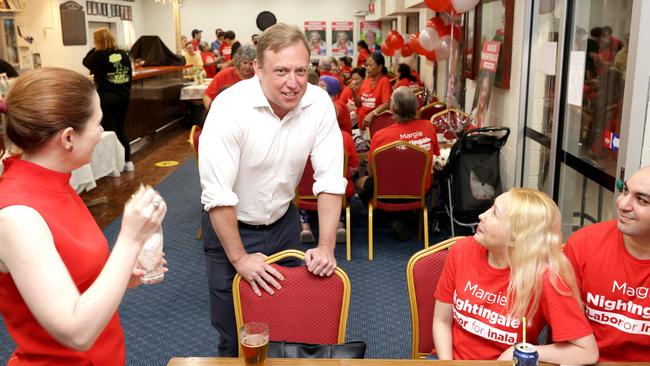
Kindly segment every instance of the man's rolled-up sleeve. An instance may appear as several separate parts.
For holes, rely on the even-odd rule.
[[[235,206],[239,201],[238,196],[233,190],[239,168],[241,147],[240,143],[241,131],[234,119],[234,115],[230,115],[224,102],[223,98],[217,98],[213,103],[211,110],[208,115],[199,142],[199,171],[202,190],[201,201],[206,212],[215,207],[224,206]]]
[[[330,102],[326,107],[319,124],[318,132],[310,158],[314,169],[314,180],[313,191],[314,195],[318,195],[319,193],[344,194],[347,182],[343,174],[343,166],[344,156],[342,136],[336,120],[334,105]]]

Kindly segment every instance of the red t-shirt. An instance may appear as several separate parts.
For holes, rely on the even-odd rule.
[[[347,66],[342,66],[339,73],[342,79],[347,80],[351,77],[352,69],[351,67]]]
[[[568,238],[565,253],[574,267],[587,317],[593,329],[600,353],[599,361],[650,361],[650,283],[650,260],[643,260],[633,257],[625,247],[622,234],[617,228],[617,224],[614,220],[587,226],[576,232]]]
[[[357,121],[359,125],[361,125],[366,115],[380,105],[389,102],[392,91],[391,83],[387,76],[383,75],[376,82],[373,89],[372,79],[365,79],[361,85],[358,92],[361,100],[361,105],[357,110]]]
[[[341,131],[343,139],[343,143],[344,149],[348,157],[348,171],[346,175],[348,182],[346,189],[346,196],[351,197],[355,191],[354,184],[351,178],[350,169],[359,167],[359,161],[358,156],[353,138],[350,133],[345,131]]]
[[[197,51],[199,51],[199,45],[200,41],[196,39],[192,39],[191,42],[194,46],[194,50]]]
[[[228,61],[231,60],[232,56],[231,54],[232,50],[232,46],[227,44],[225,43],[227,42],[222,42],[221,46],[220,47],[220,51],[224,61]]]
[[[337,121],[341,131],[345,131],[351,134],[352,132],[351,128],[351,124],[350,113],[345,103],[338,99],[333,100],[333,101],[336,112]]]
[[[396,82],[394,86],[393,85],[393,89],[396,89],[402,86],[405,86],[410,88],[414,90],[416,90],[420,88],[420,84],[418,82],[414,82],[410,80],[407,78],[403,78]]]
[[[437,301],[452,304],[453,312],[452,334],[454,359],[472,359],[489,360],[498,358],[503,352],[515,343],[523,341],[519,319],[513,319],[506,315],[508,302],[507,293],[510,273],[510,269],[496,269],[487,262],[487,250],[474,240],[472,236],[458,241],[451,249],[446,260],[435,294]],[[528,318],[527,341],[536,345],[540,332],[545,324],[549,324],[552,330],[553,342],[562,342],[576,339],[589,335],[592,331],[577,300],[571,295],[565,295],[557,291],[550,282],[548,273],[542,278],[542,290],[538,310],[532,321]],[[564,293],[569,293],[568,287],[559,280],[558,285]]]
[[[204,69],[206,73],[206,77],[208,78],[212,78],[216,75],[216,71],[217,67],[215,62],[216,58],[213,52],[209,51],[204,51],[200,53],[204,64]]]
[[[209,85],[204,94],[214,100],[218,94],[226,88],[242,80],[237,73],[235,66],[231,66],[224,69],[217,73],[213,80]]]
[[[339,95],[338,99],[342,102],[347,105],[348,102],[351,102],[353,104],[355,103],[352,90],[349,86],[345,86]]]
[[[396,141],[404,141],[413,144],[426,150],[429,152],[429,165],[426,172],[428,172],[425,185],[426,189],[429,190],[431,183],[431,165],[433,161],[433,155],[440,156],[440,150],[435,129],[429,121],[425,120],[414,120],[403,124],[396,123],[380,130],[376,132],[372,139],[368,156],[372,156],[373,151],[378,148]]]
[[[365,62],[370,55],[366,50],[362,48],[359,52],[358,58],[357,61],[357,67],[363,67],[365,66]]]

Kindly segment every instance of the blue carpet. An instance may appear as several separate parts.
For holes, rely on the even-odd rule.
[[[194,238],[200,221],[200,186],[195,160],[188,161],[156,187],[167,200],[168,212],[164,224],[165,251],[169,269],[163,282],[156,285],[144,286],[128,291],[119,309],[126,338],[127,365],[165,365],[172,356],[215,356],[218,335],[209,322],[209,304],[202,243]],[[381,213],[375,214],[375,261],[367,262],[367,210],[359,200],[352,200],[352,262],[345,261],[345,245],[337,245],[336,256],[339,264],[349,275],[352,285],[351,300],[346,340],[364,340],[368,345],[366,358],[410,358],[411,328],[405,274],[406,263],[412,254],[423,247],[415,234],[407,242],[400,242],[392,237]],[[5,362],[15,347],[7,333],[4,323],[0,321],[0,362]],[[110,243],[114,242],[119,230],[121,217],[103,230]],[[431,243],[446,239],[446,234],[431,237]]]

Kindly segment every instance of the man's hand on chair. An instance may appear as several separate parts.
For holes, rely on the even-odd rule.
[[[321,246],[305,251],[305,263],[309,271],[319,276],[329,276],[333,273],[337,266],[335,257],[332,249]]]
[[[277,289],[281,289],[281,285],[276,280],[284,280],[282,274],[270,265],[265,262],[266,256],[261,253],[253,253],[242,256],[232,263],[236,270],[245,280],[249,282],[255,294],[261,296],[260,287],[270,294],[274,294],[274,290],[271,286]]]

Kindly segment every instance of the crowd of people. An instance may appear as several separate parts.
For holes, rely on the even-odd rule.
[[[321,63],[315,85],[309,84],[311,43],[300,29],[281,23],[268,28],[253,45],[236,46],[234,32],[228,31],[210,46],[227,64],[216,75],[217,84],[206,98],[207,115],[199,145],[203,240],[209,289],[211,325],[219,332],[218,356],[237,356],[238,342],[232,298],[232,280],[238,272],[256,293],[282,291],[283,273],[264,262],[267,256],[286,249],[301,249],[301,215],[291,201],[308,158],[314,169],[314,193],[318,198],[318,244],[305,252],[305,267],[316,276],[331,276],[338,264],[333,252],[340,235],[341,199],[355,184],[360,198],[367,201],[371,178],[358,173],[359,162],[350,131],[369,125],[376,114],[389,109],[397,123],[377,132],[371,141],[370,153],[381,145],[400,140],[419,145],[432,156],[439,153],[436,134],[429,121],[416,119],[417,101],[411,86],[411,70],[400,66],[400,75],[409,82],[393,90],[382,55],[371,52],[361,68],[349,70],[349,79],[341,70],[352,62],[346,58]],[[145,240],[160,228],[167,209],[163,198],[151,188],[138,190],[125,205],[121,231],[112,250],[85,205],[69,185],[70,172],[89,161],[109,113],[116,113],[131,77],[104,71],[108,64],[116,70],[128,69],[125,56],[112,44],[105,45],[97,35],[94,48],[83,62],[95,73],[95,84],[76,72],[57,68],[39,68],[19,76],[0,106],[4,135],[21,153],[4,160],[0,186],[0,311],[17,347],[8,364],[95,365],[124,365],[125,357],[124,337],[116,310],[127,288],[137,286],[143,273],[134,263]],[[551,338],[537,347],[540,362],[583,364],[612,360],[647,361],[650,344],[650,205],[650,168],[639,169],[625,184],[616,202],[618,219],[585,227],[570,236],[564,249],[558,207],[548,196],[533,189],[515,188],[497,197],[493,206],[482,215],[475,235],[460,240],[451,248],[437,287],[433,334],[436,358],[443,359],[512,359],[513,345],[523,340],[522,317],[527,318],[528,341],[536,344],[544,326],[549,326]],[[201,30],[197,30],[185,49],[199,54]],[[341,175],[345,153],[350,157],[349,171]]]

